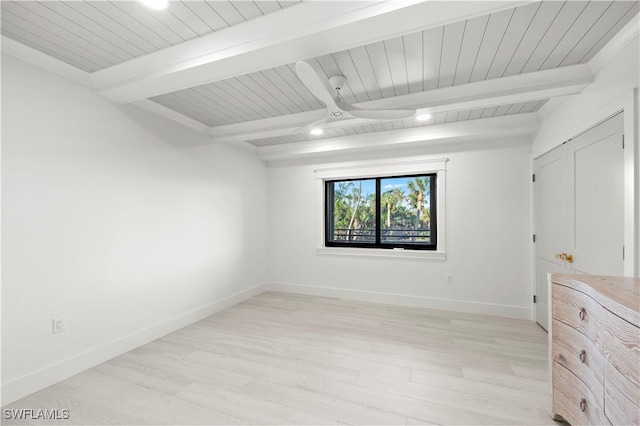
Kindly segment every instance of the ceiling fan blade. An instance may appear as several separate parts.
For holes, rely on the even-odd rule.
[[[361,109],[349,106],[348,112],[353,116],[359,118],[382,120],[391,120],[409,118],[413,117],[416,113],[416,109],[393,109],[389,110],[373,109]]]
[[[308,124],[302,127],[297,128],[291,131],[293,133],[309,133],[312,129],[320,127],[323,124],[330,119],[328,111],[324,110],[319,118]]]
[[[338,109],[332,94],[332,90],[327,81],[319,76],[313,67],[305,61],[300,61],[295,64],[296,73],[302,82],[316,98],[326,105],[329,110]]]

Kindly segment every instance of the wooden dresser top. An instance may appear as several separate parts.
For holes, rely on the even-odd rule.
[[[580,274],[551,274],[551,282],[572,288],[588,295],[597,302],[608,310],[636,326],[640,327],[640,278],[634,278],[617,277],[605,276],[596,276]]]

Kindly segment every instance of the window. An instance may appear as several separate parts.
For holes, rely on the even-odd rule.
[[[356,179],[332,180],[325,180],[325,247],[336,247],[383,248],[390,249],[397,248],[423,250],[437,250],[436,185],[436,173]]]

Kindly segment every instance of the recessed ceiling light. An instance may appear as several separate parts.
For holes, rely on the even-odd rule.
[[[427,113],[423,114],[421,114],[415,117],[419,121],[426,121],[430,119],[431,118],[431,114]]]
[[[311,135],[317,136],[323,134],[323,129],[319,128],[313,128],[310,132]]]
[[[169,4],[169,0],[140,0],[140,2],[144,4],[146,6],[152,9],[158,10],[162,10],[167,9],[167,8]]]

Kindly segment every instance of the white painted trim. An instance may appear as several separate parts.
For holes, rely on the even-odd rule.
[[[637,15],[629,21],[608,43],[604,45],[598,53],[594,55],[588,64],[594,73],[595,74],[632,41],[640,37],[639,17]]]
[[[316,177],[322,179],[343,179],[367,177],[392,176],[399,173],[419,173],[446,170],[446,165],[448,158],[413,157],[409,159],[396,160],[384,162],[376,161],[366,161],[347,163],[334,166],[315,169]]]
[[[634,207],[635,215],[635,262],[634,277],[640,277],[640,95],[639,90],[637,87],[634,91],[633,98],[635,116],[634,137],[634,144],[635,157],[634,161],[635,167],[634,177],[635,187],[634,195],[635,199]]]
[[[523,319],[531,319],[531,308],[527,307],[449,299],[445,299],[401,294],[320,286],[277,282],[271,282],[268,290],[286,292],[317,296],[339,298],[363,301],[442,310]]]
[[[1,38],[1,44],[0,48],[2,52],[10,55],[36,66],[44,69],[88,87],[91,87],[91,74],[68,64],[39,51],[18,42],[3,35]]]
[[[624,163],[624,242],[625,248],[624,275],[628,277],[640,277],[639,241],[640,237],[639,208],[640,172],[638,130],[640,123],[638,104],[638,88],[635,88],[626,98],[624,105],[624,134],[625,140]]]
[[[316,252],[320,255],[368,257],[372,258],[399,258],[419,260],[446,260],[446,168],[447,158],[412,157],[410,158],[398,158],[392,161],[383,162],[377,161],[362,161],[328,166],[314,170],[316,174],[316,236]],[[437,251],[413,250],[395,250],[355,248],[325,247],[325,208],[324,204],[325,194],[325,180],[379,177],[408,174],[429,173],[437,173],[436,181],[437,191],[436,209],[437,219]]]
[[[154,113],[158,115],[191,128],[208,136],[210,135],[210,127],[184,115],[148,99],[142,99],[144,100],[137,101],[132,104],[140,108]]]
[[[536,278],[536,247],[533,241],[533,236],[536,231],[536,223],[535,210],[536,206],[535,193],[535,182],[533,182],[533,176],[535,172],[535,159],[530,158],[529,165],[529,175],[532,177],[529,188],[529,205],[531,206],[530,225],[530,234],[531,236],[529,248],[529,253],[530,265],[534,265],[530,269],[530,287],[531,291],[529,298],[531,305],[531,320],[536,322],[536,310],[535,303],[533,303],[533,296],[537,297]]]
[[[406,249],[391,249],[393,250],[381,249],[353,248],[329,247],[318,247],[315,252],[319,255],[327,256],[348,257],[373,258],[387,259],[422,260],[432,260],[443,261],[447,259],[447,254],[443,251],[415,250]]]
[[[359,150],[370,150],[376,148],[387,148],[394,146],[416,144],[424,146],[434,143],[472,141],[531,135],[538,130],[540,121],[537,113],[529,113],[458,122],[357,135],[353,136],[330,138],[302,143],[293,143],[262,147],[258,148],[258,157],[265,161],[285,160],[321,154],[333,154],[344,151]]]
[[[3,406],[56,383],[145,344],[230,307],[265,291],[267,284],[263,283],[224,298],[139,331],[123,337],[46,367],[11,381],[2,384],[2,399],[1,403]]]

